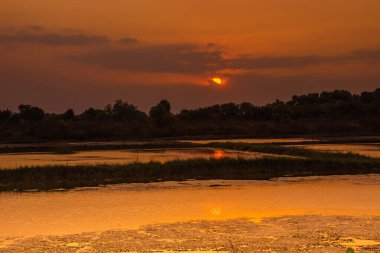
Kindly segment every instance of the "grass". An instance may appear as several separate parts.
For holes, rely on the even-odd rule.
[[[274,144],[254,144],[254,145],[246,143],[211,143],[207,145],[214,148],[227,149],[241,151],[246,151],[264,153],[282,155],[287,155],[297,157],[303,157],[309,159],[325,159],[329,160],[350,161],[359,161],[363,162],[380,161],[380,159],[371,158],[363,155],[351,153],[328,152],[308,149],[295,146],[285,146]]]
[[[216,142],[209,144],[203,144],[186,142],[186,139],[181,141],[171,140],[166,140],[144,141],[138,142],[131,141],[131,143],[112,144],[112,142],[101,142],[97,145],[93,145],[84,143],[82,144],[72,145],[65,143],[32,143],[19,145],[3,144],[0,148],[0,153],[12,153],[35,152],[46,152],[67,154],[65,150],[70,150],[70,153],[82,151],[103,150],[119,150],[128,149],[173,148],[180,148],[203,147],[216,146],[220,145],[224,146],[237,147],[235,146],[242,147],[244,146],[251,148],[253,152],[255,148],[259,153],[262,149],[272,152],[282,152],[279,150],[284,150],[280,145],[291,145],[295,147],[301,145],[324,144],[344,144],[365,143],[369,144],[374,143],[378,143],[379,141],[375,139],[374,140],[360,139],[354,140],[333,140],[307,141],[292,143],[285,142],[281,143],[267,144],[231,143],[232,142],[220,143]]]
[[[74,154],[76,152],[74,148],[72,146],[64,145],[60,145],[62,146],[58,146],[52,147],[52,152],[56,154]]]
[[[276,158],[252,159],[251,160],[226,158],[220,159],[203,159],[179,160],[162,163],[155,162],[143,163],[136,163],[124,165],[84,165],[72,167],[60,165],[38,167],[27,167],[16,169],[0,170],[0,191],[48,190],[61,188],[68,189],[76,187],[84,187],[123,183],[143,183],[161,181],[178,181],[190,179],[205,180],[213,179],[236,180],[268,180],[277,177],[294,176],[358,174],[380,173],[380,161],[376,159],[364,159],[360,157],[355,159],[342,159],[310,158],[306,159]]]
[[[16,169],[0,170],[0,191],[50,190],[61,188],[69,189],[76,187],[98,186],[107,184],[128,183],[143,183],[159,181],[178,181],[190,179],[206,180],[210,179],[239,180],[267,180],[277,177],[296,176],[332,175],[380,173],[380,159],[372,158],[357,154],[347,153],[336,153],[319,151],[273,144],[222,143],[212,143],[204,145],[193,145],[185,143],[161,142],[157,143],[138,144],[138,148],[147,147],[161,148],[206,147],[273,154],[292,156],[296,158],[276,157],[246,160],[238,158],[177,160],[163,163],[158,162],[106,165],[86,165],[72,166],[59,165],[28,167]],[[56,146],[50,148],[54,153],[69,154],[76,151],[87,150],[86,146],[72,147]],[[137,148],[137,145],[127,145],[128,148]],[[110,149],[119,149],[119,146],[109,146]],[[91,148],[100,149],[104,146],[96,146]]]
[[[138,149],[150,149],[173,148],[185,148],[198,147],[203,146],[195,144],[171,141],[158,141],[156,142],[127,143],[123,144],[108,144],[106,143],[97,145],[85,144],[73,145],[62,143],[50,143],[35,145],[31,144],[29,145],[27,144],[19,146],[9,145],[4,144],[4,146],[0,148],[0,153],[14,153],[37,152],[41,152],[61,154],[68,154],[83,151],[106,150],[115,150]]]

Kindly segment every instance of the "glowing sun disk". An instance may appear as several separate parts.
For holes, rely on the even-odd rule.
[[[215,84],[222,85],[222,79],[218,77],[213,77],[212,80]]]

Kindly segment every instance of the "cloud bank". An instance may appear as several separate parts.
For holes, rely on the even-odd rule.
[[[5,34],[0,34],[0,43],[27,43],[40,44],[52,46],[76,46],[92,44],[103,44],[109,41],[106,36],[99,36],[91,35],[93,36],[83,34],[67,35],[55,33],[43,34],[21,33],[23,34],[15,34],[11,35]]]

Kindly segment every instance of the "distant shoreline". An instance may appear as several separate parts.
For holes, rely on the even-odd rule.
[[[295,95],[288,101],[277,100],[265,105],[257,105],[247,102],[218,104],[197,108],[185,108],[178,112],[172,112],[170,101],[162,100],[147,112],[139,110],[135,105],[119,99],[101,108],[95,108],[91,107],[82,112],[77,113],[70,109],[62,113],[47,113],[41,108],[27,104],[19,104],[18,111],[0,110],[0,142],[9,142],[73,141],[126,140],[149,140],[160,138],[168,140],[182,138],[202,139],[207,138],[240,138],[244,136],[258,138],[271,138],[301,136],[335,136],[374,135],[379,134],[380,118],[379,104],[380,98],[380,88],[372,91],[355,94],[345,90],[337,90],[329,92],[313,93],[302,95]]]
[[[165,138],[147,139],[125,140],[118,140],[78,141],[67,141],[23,142],[4,143],[0,142],[0,153],[39,152],[45,152],[58,153],[66,151],[73,152],[91,150],[111,150],[128,149],[161,148],[176,148],[199,147],[207,147],[209,143],[219,143],[228,142],[235,143],[244,142],[252,140],[257,140],[257,144],[277,144],[275,145],[287,144],[296,145],[319,144],[372,143],[380,143],[380,135],[364,135],[360,136],[355,135],[351,136],[302,136],[284,137],[258,138],[250,136],[241,136],[234,138],[213,136],[213,139],[209,136],[202,138],[192,138],[188,137],[184,138]]]

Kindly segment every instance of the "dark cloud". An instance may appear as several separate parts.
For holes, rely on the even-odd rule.
[[[299,67],[311,65],[318,64],[326,62],[325,58],[318,56],[295,56],[273,57],[264,57],[256,58],[244,56],[244,57],[237,58],[225,60],[223,61],[223,65],[225,68],[236,69],[254,69],[277,68],[284,68]]]
[[[271,57],[261,57],[257,58],[246,56],[244,56],[232,59],[225,59],[222,64],[224,68],[237,69],[245,69],[249,70],[254,69],[277,68],[283,68],[304,67],[312,65],[321,64],[336,64],[349,62],[356,61],[380,61],[380,49],[369,50],[371,49],[364,49],[362,50],[357,50],[345,55],[335,56],[320,56],[316,55],[302,56],[293,56]]]
[[[144,46],[122,49],[109,49],[91,52],[85,54],[67,57],[67,59],[73,60],[89,64],[99,65],[107,68],[116,69],[126,69],[131,71],[144,72],[184,73],[202,73],[218,69],[218,63],[222,60],[221,51],[207,49],[196,45],[188,44],[176,44],[172,45],[164,45]]]
[[[11,43],[29,43],[42,44],[52,46],[62,46],[66,45],[68,46],[81,45],[96,44],[100,44],[108,42],[108,38],[104,36],[86,35],[84,34],[66,35],[54,33],[46,34],[21,33],[19,34],[15,34],[11,35],[5,34],[0,34],[0,42]]]
[[[125,37],[121,39],[120,38],[119,42],[125,44],[133,44],[138,42],[139,41],[135,38],[131,37]]]
[[[30,25],[25,27],[27,28],[25,29],[32,31],[42,31],[45,29],[41,26],[37,25]]]
[[[288,68],[305,67],[320,64],[341,64],[356,61],[380,61],[380,50],[358,50],[344,55],[334,56],[321,56],[317,55],[295,56],[277,56],[260,57],[242,56],[234,58],[223,58],[224,52],[214,46],[201,46],[189,44],[176,44],[174,45],[166,45],[142,46],[130,48],[118,49],[107,48],[107,49],[95,51],[84,54],[67,57],[67,59],[100,66],[112,69],[124,69],[132,71],[147,72],[182,73],[202,73],[213,72],[224,69],[243,70],[250,70],[276,68]],[[131,39],[127,37],[127,42]],[[130,42],[132,44],[133,38]]]
[[[375,61],[379,61],[380,59],[380,49],[360,49],[362,50],[357,50],[350,53],[346,58],[349,60],[362,60]]]

